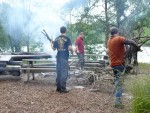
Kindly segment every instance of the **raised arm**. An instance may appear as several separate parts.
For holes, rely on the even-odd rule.
[[[140,51],[140,48],[136,42],[130,39],[125,39],[124,44],[127,45],[131,45],[137,48],[138,51]]]
[[[125,39],[124,44],[127,45],[131,45],[137,47],[138,47],[138,44],[134,41],[130,39]]]

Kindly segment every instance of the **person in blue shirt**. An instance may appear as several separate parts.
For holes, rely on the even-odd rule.
[[[68,75],[68,64],[69,52],[70,50],[73,55],[73,53],[72,44],[70,38],[66,36],[66,29],[67,31],[66,27],[62,26],[60,29],[60,31],[61,35],[56,38],[52,45],[52,49],[55,50],[57,50],[57,57],[56,55],[57,62],[56,71],[57,69],[57,74],[56,83],[57,87],[56,91],[60,92],[61,93],[66,93],[70,92],[66,89],[66,83]]]

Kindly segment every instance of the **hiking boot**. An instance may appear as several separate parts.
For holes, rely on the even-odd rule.
[[[59,88],[56,89],[57,92],[61,92],[61,89]]]
[[[115,103],[114,107],[116,108],[123,109],[124,107],[124,106],[121,101],[121,97],[116,97],[115,99]]]
[[[61,93],[69,93],[69,90],[65,89],[64,89],[59,92]]]
[[[124,107],[124,105],[122,104],[115,104],[114,107],[119,109],[123,109]]]

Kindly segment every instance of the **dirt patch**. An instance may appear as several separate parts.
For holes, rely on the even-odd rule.
[[[111,93],[103,92],[90,92],[90,87],[80,88],[75,88],[72,86],[68,87],[70,88],[70,92],[66,94],[61,94],[55,91],[55,81],[50,77],[37,77],[36,80],[28,82],[30,83],[25,84],[23,81],[24,75],[20,76],[22,77],[17,77],[7,76],[9,77],[4,76],[0,77],[0,113],[124,113],[129,111],[130,109],[129,108],[128,99],[123,97],[123,103],[126,105],[124,109],[117,109],[113,107],[113,96]]]

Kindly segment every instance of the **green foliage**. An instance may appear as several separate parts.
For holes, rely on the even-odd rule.
[[[149,11],[145,13],[140,16],[137,20],[136,22],[135,20],[134,26],[134,30],[137,30],[143,27],[148,28],[150,28],[150,11]]]
[[[143,36],[147,36],[148,30],[146,30],[150,28],[150,6],[147,4],[150,4],[150,1],[148,0],[107,0],[108,12],[107,11],[109,27],[114,26],[115,26],[119,27],[122,33],[125,37],[132,38],[136,36],[141,28],[147,28],[142,35]],[[74,24],[72,25],[71,23],[72,28],[74,28],[72,32],[78,34],[80,30],[81,31],[84,31],[86,35],[85,36],[85,44],[90,45],[88,44],[93,44],[104,43],[105,41],[106,34],[108,34],[109,30],[105,30],[107,29],[105,13],[104,11],[105,7],[103,8],[102,9],[101,5],[105,6],[105,1],[103,0],[89,0],[89,5],[79,12],[78,15],[75,15],[73,16],[79,18],[77,19],[78,21]],[[95,12],[93,11],[97,11],[96,13],[92,13],[90,12]],[[101,10],[97,10],[98,7]],[[135,35],[135,31],[137,32]]]
[[[30,48],[30,52],[43,52],[44,48],[43,50],[43,44],[39,42],[36,43],[31,45]]]
[[[149,113],[150,111],[150,94],[149,96],[150,92],[150,78],[148,77],[141,78],[143,77],[137,79],[132,83],[134,84],[132,88],[133,100],[132,105],[133,113]]]
[[[132,102],[132,112],[135,113],[150,113],[150,80],[149,75],[145,75],[141,76],[138,76],[131,79],[133,80],[128,81],[127,84],[129,91],[131,91],[132,95],[133,95]],[[145,66],[148,71],[150,69],[148,68],[150,65],[148,64],[140,64],[140,68],[141,68],[145,69]]]
[[[3,52],[8,50],[10,46],[9,45],[9,39],[7,35],[5,33],[1,24],[0,25],[0,52]]]
[[[143,70],[143,69],[146,70],[150,70],[150,64],[144,63],[140,63],[139,66],[139,68]]]
[[[89,60],[98,60],[102,59],[103,55],[102,57],[101,55],[106,52],[106,49],[103,44],[95,44],[93,45],[86,45],[86,48],[85,48],[88,52],[88,54],[96,54],[100,56],[95,56],[91,57],[91,56],[86,58]]]
[[[102,36],[102,31],[103,29],[101,28],[104,28],[103,24],[99,23],[100,22],[95,22],[92,24],[88,24],[84,22],[78,22],[78,23],[71,25],[73,24],[69,25],[68,26],[68,35],[73,38],[71,38],[72,42],[75,42],[75,40],[80,32],[84,32],[85,34],[85,39],[84,37],[85,45],[95,44],[98,44],[103,43],[104,39]]]

